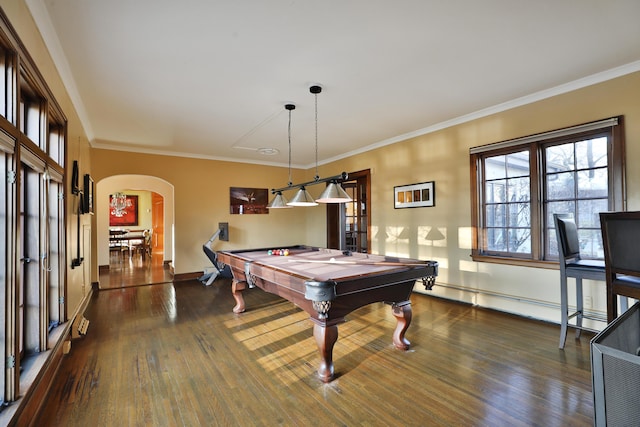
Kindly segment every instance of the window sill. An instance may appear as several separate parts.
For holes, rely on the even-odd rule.
[[[21,365],[22,371],[20,375],[20,396],[17,400],[12,402],[0,412],[0,425],[8,425],[21,406],[24,402],[24,398],[29,392],[36,381],[39,375],[48,362],[51,355],[61,339],[65,336],[65,332],[69,331],[67,323],[63,323],[51,331],[48,336],[50,348],[48,350],[27,356],[23,359]]]
[[[524,259],[493,256],[475,255],[471,255],[472,260],[476,262],[481,262],[498,264],[518,266],[534,268],[553,269],[559,269],[559,265],[557,261],[548,261]]]

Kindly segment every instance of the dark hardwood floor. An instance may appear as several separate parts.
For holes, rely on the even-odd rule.
[[[560,327],[419,294],[412,295],[413,321],[406,335],[413,345],[407,353],[394,349],[390,339],[396,322],[388,305],[374,304],[355,311],[341,326],[334,354],[337,379],[325,385],[315,375],[319,357],[307,315],[286,301],[257,289],[245,290],[248,311],[234,315],[229,279],[218,279],[208,288],[196,281],[101,289],[95,293],[84,316],[91,321],[87,336],[73,341],[35,426],[367,426],[390,425],[423,426],[592,426],[592,400],[588,333],[576,342],[571,334],[564,351],[556,348]]]
[[[101,272],[99,276],[99,289],[109,289],[172,282],[172,277],[168,269],[163,264],[162,254],[156,254],[144,257],[140,254],[134,254],[130,256],[126,253],[115,252],[110,255],[110,260],[109,269]]]

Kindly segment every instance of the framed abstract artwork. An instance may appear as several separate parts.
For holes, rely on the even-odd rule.
[[[116,205],[114,202],[114,195],[111,195],[109,201],[109,226],[115,227],[122,226],[134,226],[138,225],[138,195],[124,195],[124,201]]]
[[[435,182],[433,181],[394,187],[394,208],[398,209],[402,208],[425,207],[430,207],[435,206]]]

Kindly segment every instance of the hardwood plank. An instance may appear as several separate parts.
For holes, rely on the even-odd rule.
[[[412,295],[413,321],[406,335],[413,345],[408,352],[397,351],[390,340],[396,322],[389,306],[375,303],[353,312],[339,328],[339,337],[334,350],[337,379],[326,385],[315,376],[319,356],[312,335],[312,323],[293,304],[258,289],[246,290],[247,312],[237,315],[230,312],[234,304],[228,280],[219,279],[207,288],[196,281],[102,290],[96,293],[85,314],[92,324],[86,336],[73,342],[71,354],[67,355],[35,424],[42,426],[86,426],[137,425],[171,426],[218,425],[268,426],[277,425],[408,425],[546,426],[591,425],[593,416],[588,333],[579,341],[568,340],[564,351],[557,348],[558,326],[418,294]]]
[[[110,263],[108,268],[99,268],[99,289],[110,289],[152,284],[173,282],[173,277],[169,270],[163,263],[162,254],[153,254],[150,258],[149,256],[143,257],[138,253],[131,256],[110,257]]]

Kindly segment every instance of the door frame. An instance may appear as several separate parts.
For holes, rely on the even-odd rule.
[[[345,250],[346,246],[346,221],[343,206],[343,204],[326,204],[327,232],[326,236],[327,242],[327,247],[335,249]],[[364,202],[366,215],[367,239],[367,253],[371,252],[371,174],[370,169],[360,171],[348,173],[348,179],[343,182],[355,182],[365,187],[365,198]]]

